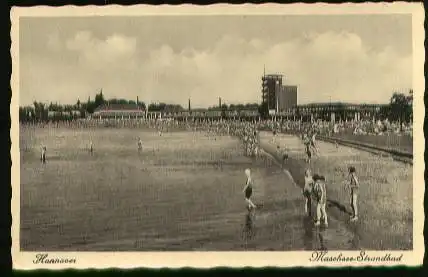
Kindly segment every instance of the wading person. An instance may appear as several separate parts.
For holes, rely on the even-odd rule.
[[[314,184],[313,187],[313,192],[316,203],[316,217],[315,226],[320,226],[322,220],[326,228],[328,225],[328,219],[326,211],[327,194],[326,189],[325,178],[326,177],[315,174],[313,177]]]
[[[89,151],[92,156],[93,153],[93,143],[91,139],[89,147]]]
[[[314,150],[314,154],[317,154],[318,156],[319,152],[319,151],[316,145],[316,132],[314,132],[311,137],[310,141],[310,145],[313,150]]]
[[[250,212],[251,210],[256,208],[256,205],[253,203],[251,199],[252,193],[253,188],[252,187],[253,185],[251,177],[251,173],[250,169],[246,169],[245,172],[245,174],[247,178],[246,184],[243,190],[245,197],[246,202],[248,206],[247,207],[247,208]]]
[[[311,216],[312,212],[311,210],[312,208],[312,197],[311,199],[313,186],[314,181],[310,169],[308,169],[305,171],[304,182],[305,180],[303,191],[303,195],[305,199],[305,213],[309,216]]]
[[[141,152],[142,150],[142,143],[141,138],[138,138],[137,147],[138,145],[138,152]]]
[[[304,143],[305,147],[305,153],[307,157],[306,160],[306,162],[310,164],[312,156],[311,147],[311,143],[310,139],[306,136],[305,137]]]
[[[41,158],[40,158],[42,163],[45,164],[46,162],[46,150],[47,150],[46,146],[43,146],[42,144],[41,151]]]
[[[352,210],[352,215],[350,220],[353,222],[358,220],[358,209],[357,205],[358,195],[359,183],[358,179],[356,175],[356,171],[355,167],[351,166],[348,169],[349,174],[348,176],[348,180],[346,180],[345,184],[345,188],[348,189],[349,187],[350,191],[350,202]]]
[[[283,169],[285,161],[288,159],[288,155],[285,149],[281,149],[279,145],[277,147],[277,153],[279,158],[281,162],[281,166]]]

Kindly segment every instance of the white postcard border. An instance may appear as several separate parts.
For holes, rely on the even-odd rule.
[[[229,267],[293,267],[298,266],[309,267],[326,266],[330,267],[391,266],[403,265],[410,266],[417,266],[422,264],[424,252],[424,240],[423,236],[424,216],[423,202],[424,194],[424,143],[423,124],[425,113],[423,98],[425,86],[424,73],[424,14],[423,5],[419,3],[397,3],[332,4],[295,4],[287,5],[273,4],[255,5],[251,4],[239,5],[222,4],[207,6],[184,5],[176,6],[149,6],[145,5],[127,6],[112,5],[101,7],[94,6],[78,7],[74,6],[52,7],[42,6],[27,8],[14,7],[11,11],[11,38],[12,74],[11,79],[12,95],[10,116],[12,121],[10,134],[12,143],[11,149],[12,167],[12,250],[13,268],[25,270],[35,269],[94,268],[135,268],[139,267],[154,268],[170,268],[191,267],[196,268]],[[413,216],[413,251],[365,251],[370,257],[380,257],[389,254],[393,257],[402,257],[398,262],[366,262],[357,260],[361,251],[330,251],[324,255],[340,261],[310,261],[314,256],[323,254],[310,251],[261,252],[43,252],[22,252],[19,248],[20,202],[19,119],[19,18],[26,16],[40,17],[109,15],[107,16],[170,15],[182,16],[187,15],[236,15],[291,14],[295,15],[312,14],[364,14],[362,13],[379,14],[399,13],[404,14],[412,14],[413,22],[413,55],[414,115]],[[37,254],[48,254],[50,258],[75,259],[75,263],[61,264],[35,264]],[[355,261],[342,261],[354,257]]]

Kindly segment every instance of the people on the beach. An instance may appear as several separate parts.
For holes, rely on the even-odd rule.
[[[358,209],[357,205],[358,197],[359,183],[358,179],[356,175],[356,170],[354,166],[350,166],[348,169],[348,180],[345,181],[345,188],[350,190],[350,202],[352,210],[352,214],[350,219],[352,222],[358,220]]]
[[[246,169],[245,172],[246,178],[247,176],[246,184],[243,190],[243,192],[245,196],[245,200],[247,204],[247,209],[250,211],[256,208],[256,205],[252,202],[251,198],[253,190],[253,184],[251,176],[251,172],[250,169]]]
[[[328,218],[326,210],[327,196],[325,177],[317,174],[316,173],[313,177],[314,184],[313,187],[313,192],[316,203],[316,217],[315,226],[320,226],[322,220],[325,227],[329,226],[328,225]]]

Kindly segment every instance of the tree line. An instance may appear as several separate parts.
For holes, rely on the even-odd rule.
[[[19,117],[20,121],[45,121],[54,119],[61,120],[80,118],[85,118],[88,114],[92,114],[97,108],[107,104],[119,104],[138,105],[141,109],[146,109],[146,104],[137,100],[116,99],[116,98],[106,100],[102,91],[96,94],[94,100],[89,97],[87,101],[82,103],[79,98],[74,105],[63,105],[56,103],[51,103],[47,104],[40,102],[34,101],[32,106],[19,107]],[[412,121],[413,113],[413,90],[410,90],[407,94],[394,92],[388,105],[384,105],[379,111],[377,116],[384,119],[388,118],[390,121],[407,122]],[[255,103],[239,104],[232,104],[228,105],[223,103],[221,106],[211,106],[207,110],[220,110],[224,113],[229,110],[257,110],[262,118],[269,118],[268,109],[266,103],[259,104]],[[152,103],[148,105],[147,110],[159,112],[177,112],[186,110],[181,105],[175,104],[167,104],[168,103]],[[49,116],[49,112],[57,112],[53,118]],[[297,117],[299,113],[299,109],[297,109]],[[66,112],[66,116],[62,115]]]

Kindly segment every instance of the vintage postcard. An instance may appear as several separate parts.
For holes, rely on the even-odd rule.
[[[424,253],[423,230],[424,154],[424,12],[422,4],[367,4],[335,4],[174,6],[36,7],[11,9],[11,53],[13,62],[11,116],[12,159],[13,267],[17,269],[110,268],[249,267],[421,266]]]

